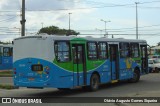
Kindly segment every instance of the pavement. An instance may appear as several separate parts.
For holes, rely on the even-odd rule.
[[[159,98],[160,96],[160,88],[159,90],[160,84],[160,73],[152,73],[147,75],[146,75],[141,78],[140,82],[136,83],[128,83],[112,84],[111,86],[103,87],[99,90],[96,92],[84,92],[81,90],[73,90],[73,91],[68,93],[64,92],[62,93],[56,89],[42,89],[44,90],[36,89],[31,89],[23,88],[11,90],[8,90],[0,89],[0,96],[2,95],[6,95],[6,97],[12,96],[23,97],[33,96],[36,97],[46,97],[44,96],[52,97],[53,95],[59,97],[59,96],[72,97],[78,96],[79,97],[92,97],[97,95],[101,95],[103,97],[117,97],[118,94],[121,97],[146,97],[144,98],[151,97],[155,97],[156,100],[158,96]],[[98,106],[139,106],[160,106],[160,103],[53,103],[49,103],[47,104],[34,104],[34,106],[57,106]],[[0,104],[0,106],[8,106],[5,104]],[[11,106],[18,106],[15,104],[11,104]],[[26,106],[30,104],[24,104]],[[18,104],[19,105],[23,105],[22,104]]]
[[[52,105],[57,106],[160,106],[160,103],[49,103],[45,104],[34,104],[34,106],[54,106]],[[126,95],[123,96],[125,97],[160,97],[160,91],[151,91],[149,92],[133,93]],[[0,106],[14,106],[21,105],[28,106],[31,104],[6,104],[8,105],[4,104],[0,104]],[[25,88],[24,88],[20,89],[22,90],[24,89],[25,92]]]
[[[136,93],[132,93],[125,96],[126,97],[141,97],[145,98],[150,97],[154,97],[155,100],[157,100],[157,97],[160,97],[160,91],[150,91],[148,92],[144,92]],[[119,103],[118,106],[160,106],[160,103]],[[150,100],[152,100],[151,98]],[[116,104],[115,106],[117,106]]]

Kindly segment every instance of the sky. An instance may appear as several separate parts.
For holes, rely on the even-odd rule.
[[[139,39],[143,39],[147,41],[149,45],[154,46],[160,41],[160,0],[26,0],[26,9],[25,7],[26,13],[26,36],[33,35],[35,34],[43,27],[51,26],[52,25],[67,29],[69,28],[69,12],[70,14],[70,28],[82,34],[78,36],[83,36],[87,35],[95,37],[103,37],[105,33],[105,22],[100,19],[107,21],[106,26],[106,30],[110,39],[112,35],[116,38],[136,39],[136,6],[135,2],[137,2],[138,18],[138,29]],[[15,38],[20,37],[21,26],[20,22],[21,18],[21,14],[22,2],[21,0],[0,0],[0,41],[11,41]]]

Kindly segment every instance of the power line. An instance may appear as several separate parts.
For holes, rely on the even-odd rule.
[[[147,28],[151,27],[160,26],[160,24],[157,24],[155,25],[143,26],[137,28]],[[135,29],[137,27],[131,27],[129,28],[125,28],[113,29],[107,29],[110,30],[117,30],[130,29]]]
[[[141,2],[138,4],[146,4],[153,3],[160,2],[159,0],[158,1],[154,1],[146,2]]]
[[[107,31],[119,31],[120,30],[121,31],[125,30],[125,31],[135,31],[135,29],[136,27],[130,27],[130,28],[115,28],[115,29],[107,29]],[[157,26],[160,26],[160,24],[156,24],[156,25],[141,26],[141,27],[139,27],[140,29],[139,31],[146,31],[144,29],[142,30],[142,28],[158,27]],[[75,29],[76,31],[95,31],[95,29]],[[149,29],[149,30],[147,29],[147,31],[152,30],[152,29]],[[159,30],[159,29],[156,29],[156,30]],[[103,28],[102,30],[104,30]],[[154,30],[154,29],[153,30]]]
[[[21,12],[18,10],[1,10],[0,12],[15,12],[13,13],[17,12]]]
[[[160,9],[160,7],[150,7],[140,6],[140,8],[145,9]]]
[[[107,35],[118,35],[131,36],[135,36],[137,34],[127,34],[123,33],[115,34],[117,33],[112,33]],[[160,36],[160,33],[156,33],[154,34],[138,34],[141,36]],[[81,34],[78,35],[105,35],[103,34],[90,34],[85,33]]]
[[[12,17],[9,18],[4,20],[0,20],[0,22],[4,22],[9,21],[15,18],[16,16]]]
[[[88,7],[84,7],[80,8],[82,7],[76,8],[65,8],[61,9],[47,10],[29,10],[29,9],[25,11],[31,11],[29,12],[36,11],[59,11],[72,10],[78,10],[89,9],[100,8],[113,7],[123,7],[128,6],[132,6],[136,5],[133,3],[131,4],[109,4],[107,5],[105,4],[102,6]],[[160,1],[153,1],[149,2],[142,2],[138,4],[144,4],[153,3],[160,2]]]

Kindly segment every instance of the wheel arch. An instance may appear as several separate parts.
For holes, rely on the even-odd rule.
[[[140,67],[136,66],[134,69],[134,72],[137,71],[140,73]]]

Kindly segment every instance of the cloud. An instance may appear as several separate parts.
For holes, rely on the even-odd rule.
[[[20,9],[20,4],[19,0],[0,0],[0,9],[3,10],[16,10]]]
[[[28,2],[32,0],[27,0],[26,5],[28,11],[26,13],[26,20],[27,18],[26,26],[27,28],[31,28],[33,29],[37,28],[37,30],[42,27],[42,22],[44,27],[47,26],[54,25],[63,28],[68,28],[68,17],[69,17],[68,13],[72,13],[71,15],[72,21],[77,21],[81,19],[84,15],[85,14],[89,13],[92,11],[86,9],[84,10],[74,9],[78,7],[84,8],[87,6],[85,5],[79,4],[78,0],[47,0],[47,2],[43,0],[39,0],[38,4],[36,1],[36,0],[33,2]],[[67,9],[69,10],[64,10]],[[81,15],[82,13],[83,15]],[[37,10],[39,11],[36,11]]]
[[[81,4],[80,1],[82,0],[26,0],[26,28],[27,32],[32,32],[36,33],[42,26],[42,22],[44,27],[47,26],[54,25],[63,28],[68,28],[68,13],[70,12],[73,14],[71,15],[72,21],[77,21],[81,19],[84,15],[89,13],[93,11],[85,9],[74,9],[77,8],[84,8],[88,6],[85,4]],[[14,27],[19,28],[21,27],[20,22],[20,10],[22,6],[21,5],[21,0],[1,0],[0,5],[0,11],[13,11],[11,12],[4,12],[0,13],[0,15],[4,15],[0,17],[0,27],[4,26],[13,29]],[[12,36],[7,36],[6,35],[6,39],[10,39],[14,37]],[[1,20],[4,20],[4,22],[1,22]],[[5,37],[3,38],[4,40],[5,38]],[[67,9],[69,10],[66,10]],[[18,34],[19,36],[19,33]]]

